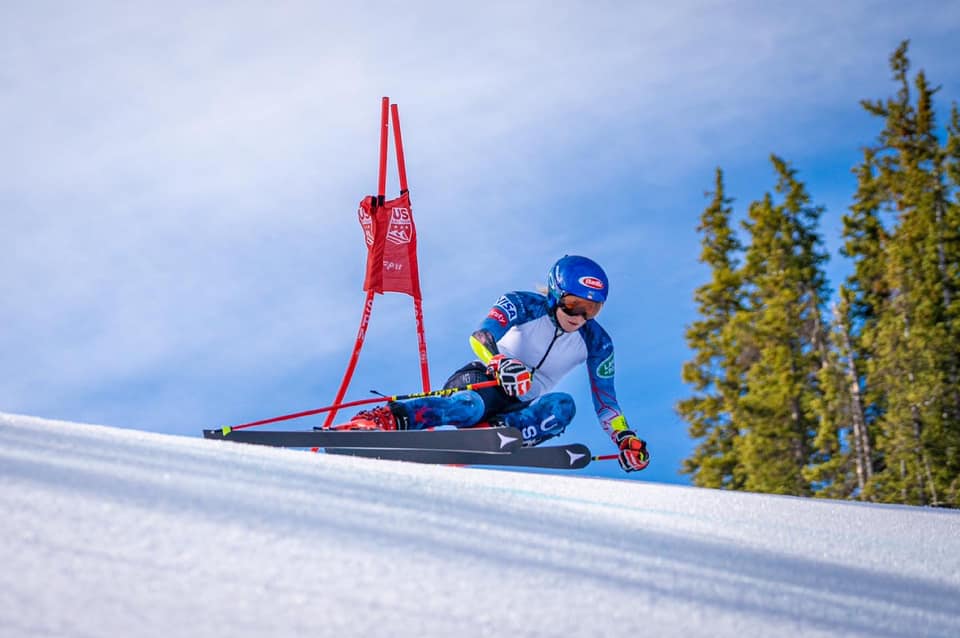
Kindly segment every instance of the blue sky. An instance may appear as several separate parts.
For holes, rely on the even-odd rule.
[[[837,250],[841,216],[851,201],[855,180],[849,171],[879,128],[857,102],[894,93],[886,59],[903,38],[911,38],[911,60],[943,88],[937,99],[942,116],[960,95],[960,3],[922,2],[758,2],[600,3],[494,3],[471,9],[435,3],[355,3],[349,7],[310,2],[248,3],[5,3],[0,10],[0,139],[0,410],[195,436],[202,429],[327,405],[334,395],[352,346],[363,300],[364,243],[355,215],[358,199],[376,189],[379,99],[388,94],[400,107],[420,254],[429,357],[435,384],[471,356],[466,338],[502,291],[542,285],[549,264],[565,253],[587,254],[604,265],[613,283],[601,322],[616,340],[618,396],[632,426],[648,440],[655,460],[641,479],[685,483],[676,470],[693,445],[672,406],[689,392],[678,377],[687,353],[682,331],[695,317],[692,290],[706,280],[695,229],[717,166],[723,167],[738,214],[774,186],[771,151],[791,162],[825,212],[823,224],[834,289],[846,271]],[[365,348],[349,398],[419,389],[414,322],[408,297],[378,296]],[[585,374],[574,374],[560,386],[576,397],[580,414],[564,438],[588,443],[597,454],[612,451],[591,414]],[[614,463],[591,466],[597,476],[622,476]],[[398,189],[392,164],[388,193]]]

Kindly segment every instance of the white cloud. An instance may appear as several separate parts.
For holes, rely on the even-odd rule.
[[[0,404],[44,406],[44,392],[66,397],[195,361],[239,375],[272,360],[286,370],[328,351],[344,357],[357,327],[364,252],[354,214],[356,202],[375,187],[379,96],[387,94],[400,104],[415,211],[421,228],[425,289],[444,292],[444,308],[462,311],[473,297],[534,284],[558,252],[607,246],[619,255],[635,253],[669,261],[671,230],[628,223],[631,215],[594,205],[612,192],[629,191],[672,223],[671,192],[710,188],[713,166],[732,156],[809,150],[811,138],[797,123],[856,106],[856,99],[887,90],[886,56],[904,36],[928,34],[931,48],[959,23],[957,6],[939,5],[940,21],[929,27],[929,10],[892,3],[808,3],[797,7],[764,3],[567,3],[495,3],[472,7],[426,2],[398,6],[388,3],[137,3],[102,2],[73,6],[7,3],[0,11],[0,133],[6,150],[0,156],[0,267],[3,368],[24,371],[0,383]],[[937,59],[938,68],[956,78],[957,63]],[[836,143],[832,127],[817,143]],[[602,236],[616,218],[615,238]],[[676,269],[689,272],[688,253]]]

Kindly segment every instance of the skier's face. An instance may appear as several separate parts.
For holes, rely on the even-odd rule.
[[[573,332],[580,329],[587,321],[586,317],[579,315],[570,315],[566,313],[558,306],[555,312],[558,325],[566,332]]]
[[[595,318],[602,308],[602,302],[585,299],[571,294],[565,294],[560,300],[555,311],[557,322],[564,331],[569,332],[575,331],[582,327],[588,319]]]
[[[584,298],[569,294],[565,294],[560,299],[558,305],[560,310],[570,316],[582,316],[588,319],[596,318],[603,306],[602,302]]]

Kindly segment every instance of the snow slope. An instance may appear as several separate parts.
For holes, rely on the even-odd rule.
[[[960,636],[960,513],[724,492],[639,482],[407,464],[329,456],[0,414],[0,636],[231,636],[738,636]]]

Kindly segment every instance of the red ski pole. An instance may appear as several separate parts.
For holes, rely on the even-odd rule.
[[[592,456],[591,460],[595,461],[614,460],[619,459],[619,454],[610,454],[606,455],[602,455]]]

